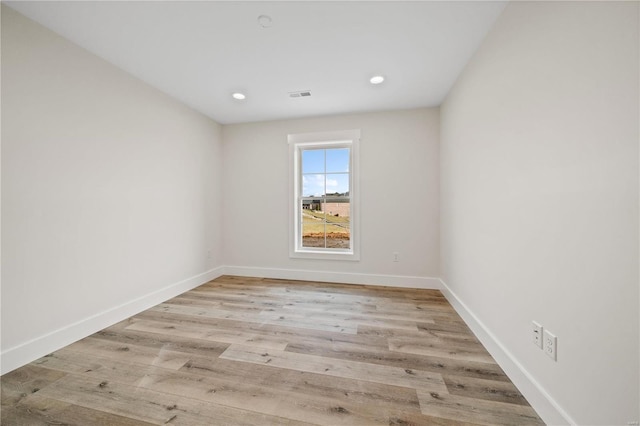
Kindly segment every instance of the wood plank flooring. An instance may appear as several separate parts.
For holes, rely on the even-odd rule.
[[[223,276],[0,377],[2,425],[329,425],[533,425],[544,424],[439,291]]]

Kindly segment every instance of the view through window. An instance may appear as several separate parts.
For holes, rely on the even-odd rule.
[[[350,178],[351,148],[342,146],[327,148],[314,147],[301,149],[301,168],[300,203],[301,245],[305,248],[351,249],[351,213]]]

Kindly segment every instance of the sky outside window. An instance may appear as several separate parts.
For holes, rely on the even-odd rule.
[[[302,196],[312,196],[319,197],[326,194],[332,194],[336,193],[343,194],[349,192],[349,148],[338,148],[334,149],[324,149],[302,150]]]

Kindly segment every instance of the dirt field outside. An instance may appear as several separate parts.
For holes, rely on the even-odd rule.
[[[326,248],[350,248],[350,226],[349,217],[342,217],[334,216],[317,211],[310,211],[306,210],[302,212],[302,243],[303,247]]]
[[[343,248],[348,249],[350,246],[350,236],[347,234],[327,234],[326,242],[323,234],[307,234],[303,236],[303,247],[326,248]]]

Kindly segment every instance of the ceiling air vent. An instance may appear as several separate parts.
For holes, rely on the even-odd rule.
[[[311,96],[311,92],[309,90],[305,90],[303,91],[289,92],[289,96],[292,98],[304,97],[308,97]]]

